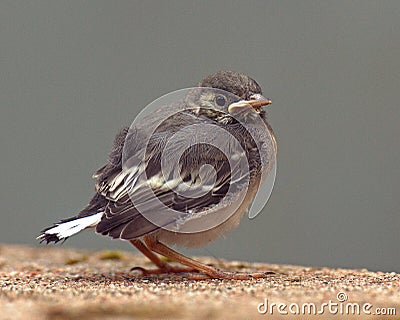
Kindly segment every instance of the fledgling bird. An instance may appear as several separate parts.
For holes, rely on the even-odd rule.
[[[108,162],[93,175],[96,182],[96,192],[88,205],[78,215],[61,221],[43,230],[37,239],[48,243],[61,241],[87,228],[94,228],[97,233],[129,241],[158,267],[155,271],[136,268],[146,274],[155,273],[201,272],[207,277],[239,280],[264,277],[266,273],[238,273],[223,271],[180,254],[166,245],[196,247],[204,245],[238,226],[240,220],[251,204],[265,175],[269,173],[274,163],[277,148],[275,137],[262,108],[272,102],[263,97],[261,88],[257,82],[245,74],[232,71],[220,71],[205,78],[197,84],[198,89],[191,90],[181,102],[162,107],[141,123],[130,128],[123,128],[116,136]],[[238,141],[238,145],[229,145],[229,154],[222,152],[219,147],[204,143],[199,143],[184,150],[178,162],[171,164],[179,169],[180,180],[163,175],[161,159],[169,139],[176,137],[176,133],[183,132],[189,139],[199,135],[196,125],[209,125],[226,131]],[[248,172],[237,170],[234,175],[231,159],[244,158],[248,165]],[[201,167],[206,164],[212,166],[216,177],[211,182],[201,175]],[[158,254],[187,266],[181,267],[172,266],[161,259]],[[206,220],[206,225],[198,228],[204,212],[216,219]],[[191,233],[168,227],[178,223],[180,227],[190,226]],[[235,200],[235,195],[241,193],[247,177],[247,187],[240,202]],[[188,187],[197,196],[188,196],[177,191]],[[167,210],[180,213],[171,220]],[[218,139],[219,132],[211,130],[207,135],[216,135],[212,139]],[[155,124],[156,130],[149,130]],[[218,221],[213,225],[208,221]],[[262,125],[252,126],[254,122]]]

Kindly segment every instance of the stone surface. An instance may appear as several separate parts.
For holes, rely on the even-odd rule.
[[[143,256],[124,252],[101,251],[91,252],[54,247],[33,248],[3,244],[0,248],[0,319],[211,319],[298,318],[300,316],[292,314],[299,306],[299,312],[304,314],[300,318],[337,319],[348,318],[361,319],[398,319],[400,312],[400,275],[395,273],[372,272],[365,270],[354,270],[305,267],[217,260],[206,257],[198,258],[202,261],[215,265],[220,268],[239,271],[258,271],[267,270],[275,272],[264,279],[256,279],[248,281],[235,281],[214,279],[197,281],[185,279],[187,275],[161,275],[144,276],[129,271],[131,267],[140,266],[147,268],[153,267]],[[323,314],[309,315],[308,307],[313,314],[313,307],[314,303],[317,313],[323,310]],[[264,314],[259,313],[258,308],[265,312],[265,302],[268,302],[268,311]],[[396,313],[397,315],[376,316],[380,313]],[[350,315],[359,307],[361,315]],[[371,315],[363,313],[363,307],[367,308]],[[329,301],[333,312],[337,309],[336,315],[329,311]],[[279,311],[289,313],[281,316]],[[274,304],[281,304],[279,310]]]

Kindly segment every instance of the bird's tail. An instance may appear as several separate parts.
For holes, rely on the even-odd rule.
[[[37,238],[41,242],[45,241],[47,244],[52,242],[56,243],[60,241],[65,240],[69,237],[87,228],[96,226],[101,219],[103,212],[99,212],[90,216],[80,217],[79,216],[60,221],[52,226],[44,229]]]

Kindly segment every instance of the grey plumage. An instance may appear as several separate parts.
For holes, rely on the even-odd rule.
[[[229,218],[229,206],[236,201],[235,196],[239,196],[241,189],[249,183],[254,187],[248,192],[253,192],[255,186],[262,182],[261,175],[271,169],[275,157],[276,147],[272,130],[266,121],[265,112],[260,109],[258,114],[254,113],[263,124],[263,131],[258,127],[246,126],[229,115],[227,109],[228,105],[239,100],[248,100],[254,94],[262,94],[260,86],[251,78],[243,74],[230,71],[221,71],[206,78],[197,85],[203,89],[195,89],[182,101],[176,104],[165,106],[135,128],[124,128],[117,134],[107,164],[98,170],[93,176],[96,182],[96,192],[88,205],[76,216],[62,221],[56,225],[99,214],[99,221],[87,227],[95,226],[96,232],[115,238],[130,240],[153,234],[159,234],[160,228],[176,223],[178,219],[189,220],[206,209],[213,208],[218,209],[215,220],[220,224]],[[215,183],[212,189],[198,197],[186,197],[176,192],[177,185],[166,185],[165,181],[176,181],[171,177],[161,177],[161,154],[169,140],[176,132],[186,132],[188,137],[197,135],[187,126],[197,124],[218,126],[239,140],[240,148],[236,145],[229,146],[232,155],[242,149],[249,168],[248,175],[238,175],[231,167],[225,154],[210,144],[197,144],[184,152],[179,162],[170,164],[179,167],[181,179],[190,183],[192,187],[191,192],[200,193],[207,181],[198,182],[200,169],[205,163],[213,166],[217,174]],[[226,106],[212,105],[209,98],[216,92],[207,88],[225,90]],[[48,242],[59,242],[62,238],[48,231],[55,227],[50,227],[43,230],[38,239]],[[180,215],[170,215],[168,209],[176,210]],[[243,198],[252,200],[252,195],[242,194]],[[252,122],[246,118],[248,114],[243,114],[243,121]],[[148,220],[148,216],[153,216],[157,223]],[[123,167],[123,159],[128,159],[127,166]],[[154,133],[150,128],[154,128],[157,123],[157,129]],[[165,113],[172,115],[165,120]],[[206,103],[199,106],[198,101]],[[242,117],[239,111],[237,118]],[[227,216],[223,218],[222,211]],[[155,200],[153,193],[157,196]]]

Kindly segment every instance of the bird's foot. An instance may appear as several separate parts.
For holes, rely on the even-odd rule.
[[[170,274],[174,274],[179,275],[189,280],[201,280],[214,279],[237,280],[250,280],[254,279],[267,278],[276,273],[272,271],[262,272],[245,273],[239,272],[229,272],[216,269],[212,275],[209,275],[195,269],[186,267],[168,266],[168,268],[146,269],[142,267],[135,267],[130,270],[131,272],[140,273],[141,276],[154,275]]]
[[[148,269],[141,267],[134,267],[130,269],[130,272],[138,273],[142,276],[151,275],[170,274],[187,273],[198,273],[199,271],[195,269],[187,267],[180,267],[176,266],[166,265],[165,267],[153,269]]]

